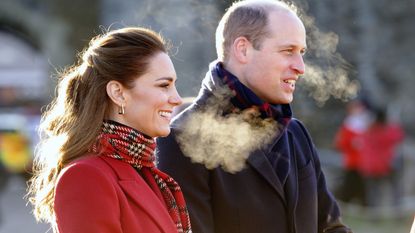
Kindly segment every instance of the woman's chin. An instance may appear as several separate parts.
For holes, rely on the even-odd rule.
[[[170,128],[168,128],[168,129],[157,132],[157,135],[154,137],[165,137],[169,135],[170,133]]]

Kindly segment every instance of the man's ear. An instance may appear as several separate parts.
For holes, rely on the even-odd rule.
[[[246,37],[239,37],[235,39],[233,44],[232,47],[232,51],[235,57],[239,62],[244,64],[248,62],[248,49],[250,48],[251,44]]]
[[[112,80],[108,82],[106,86],[106,90],[107,94],[112,101],[117,105],[121,106],[121,104],[124,104],[125,106],[124,89],[123,85],[119,82],[114,80]]]

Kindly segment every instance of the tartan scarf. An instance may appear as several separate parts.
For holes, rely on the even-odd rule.
[[[179,233],[185,233],[192,232],[188,213],[182,192],[178,184],[168,175],[159,170],[155,166],[155,159],[154,152],[156,145],[154,139],[147,136],[130,127],[124,125],[114,121],[107,120],[103,122],[102,130],[98,138],[97,143],[93,146],[92,151],[101,155],[106,156],[120,160],[132,165],[141,175],[158,197],[165,205],[172,219],[176,226]]]
[[[282,128],[286,127],[291,119],[292,115],[291,109],[289,104],[271,104],[263,101],[252,91],[238,80],[238,78],[224,68],[222,63],[218,62],[215,66],[213,72],[234,92],[235,96],[231,98],[231,102],[237,109],[243,110],[255,106],[259,110],[261,118],[272,118],[281,124]]]

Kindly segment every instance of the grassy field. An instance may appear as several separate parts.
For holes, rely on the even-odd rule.
[[[344,222],[350,227],[351,227],[354,233],[409,233],[413,218],[411,217],[392,219],[388,219],[370,220],[362,218],[358,216],[348,216],[344,218]]]
[[[412,223],[414,219],[414,213],[411,208],[404,207],[399,210],[400,211],[388,209],[369,209],[356,206],[345,206],[343,203],[342,207],[343,217],[343,222],[347,225],[352,229],[354,233],[409,233]]]

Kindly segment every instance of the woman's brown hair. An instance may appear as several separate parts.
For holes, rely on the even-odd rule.
[[[34,206],[34,213],[37,220],[50,222],[54,226],[54,211],[53,206],[56,181],[63,167],[72,161],[86,154],[96,139],[100,131],[102,123],[109,109],[110,100],[107,95],[106,88],[107,83],[112,80],[118,81],[127,88],[131,88],[134,80],[147,72],[150,58],[160,52],[167,52],[164,40],[160,35],[149,29],[134,27],[129,27],[108,32],[92,39],[88,47],[80,55],[77,63],[59,74],[60,78],[58,82],[57,95],[43,114],[39,130],[41,139],[36,151],[33,169],[34,174],[29,183],[28,196],[29,200]]]

